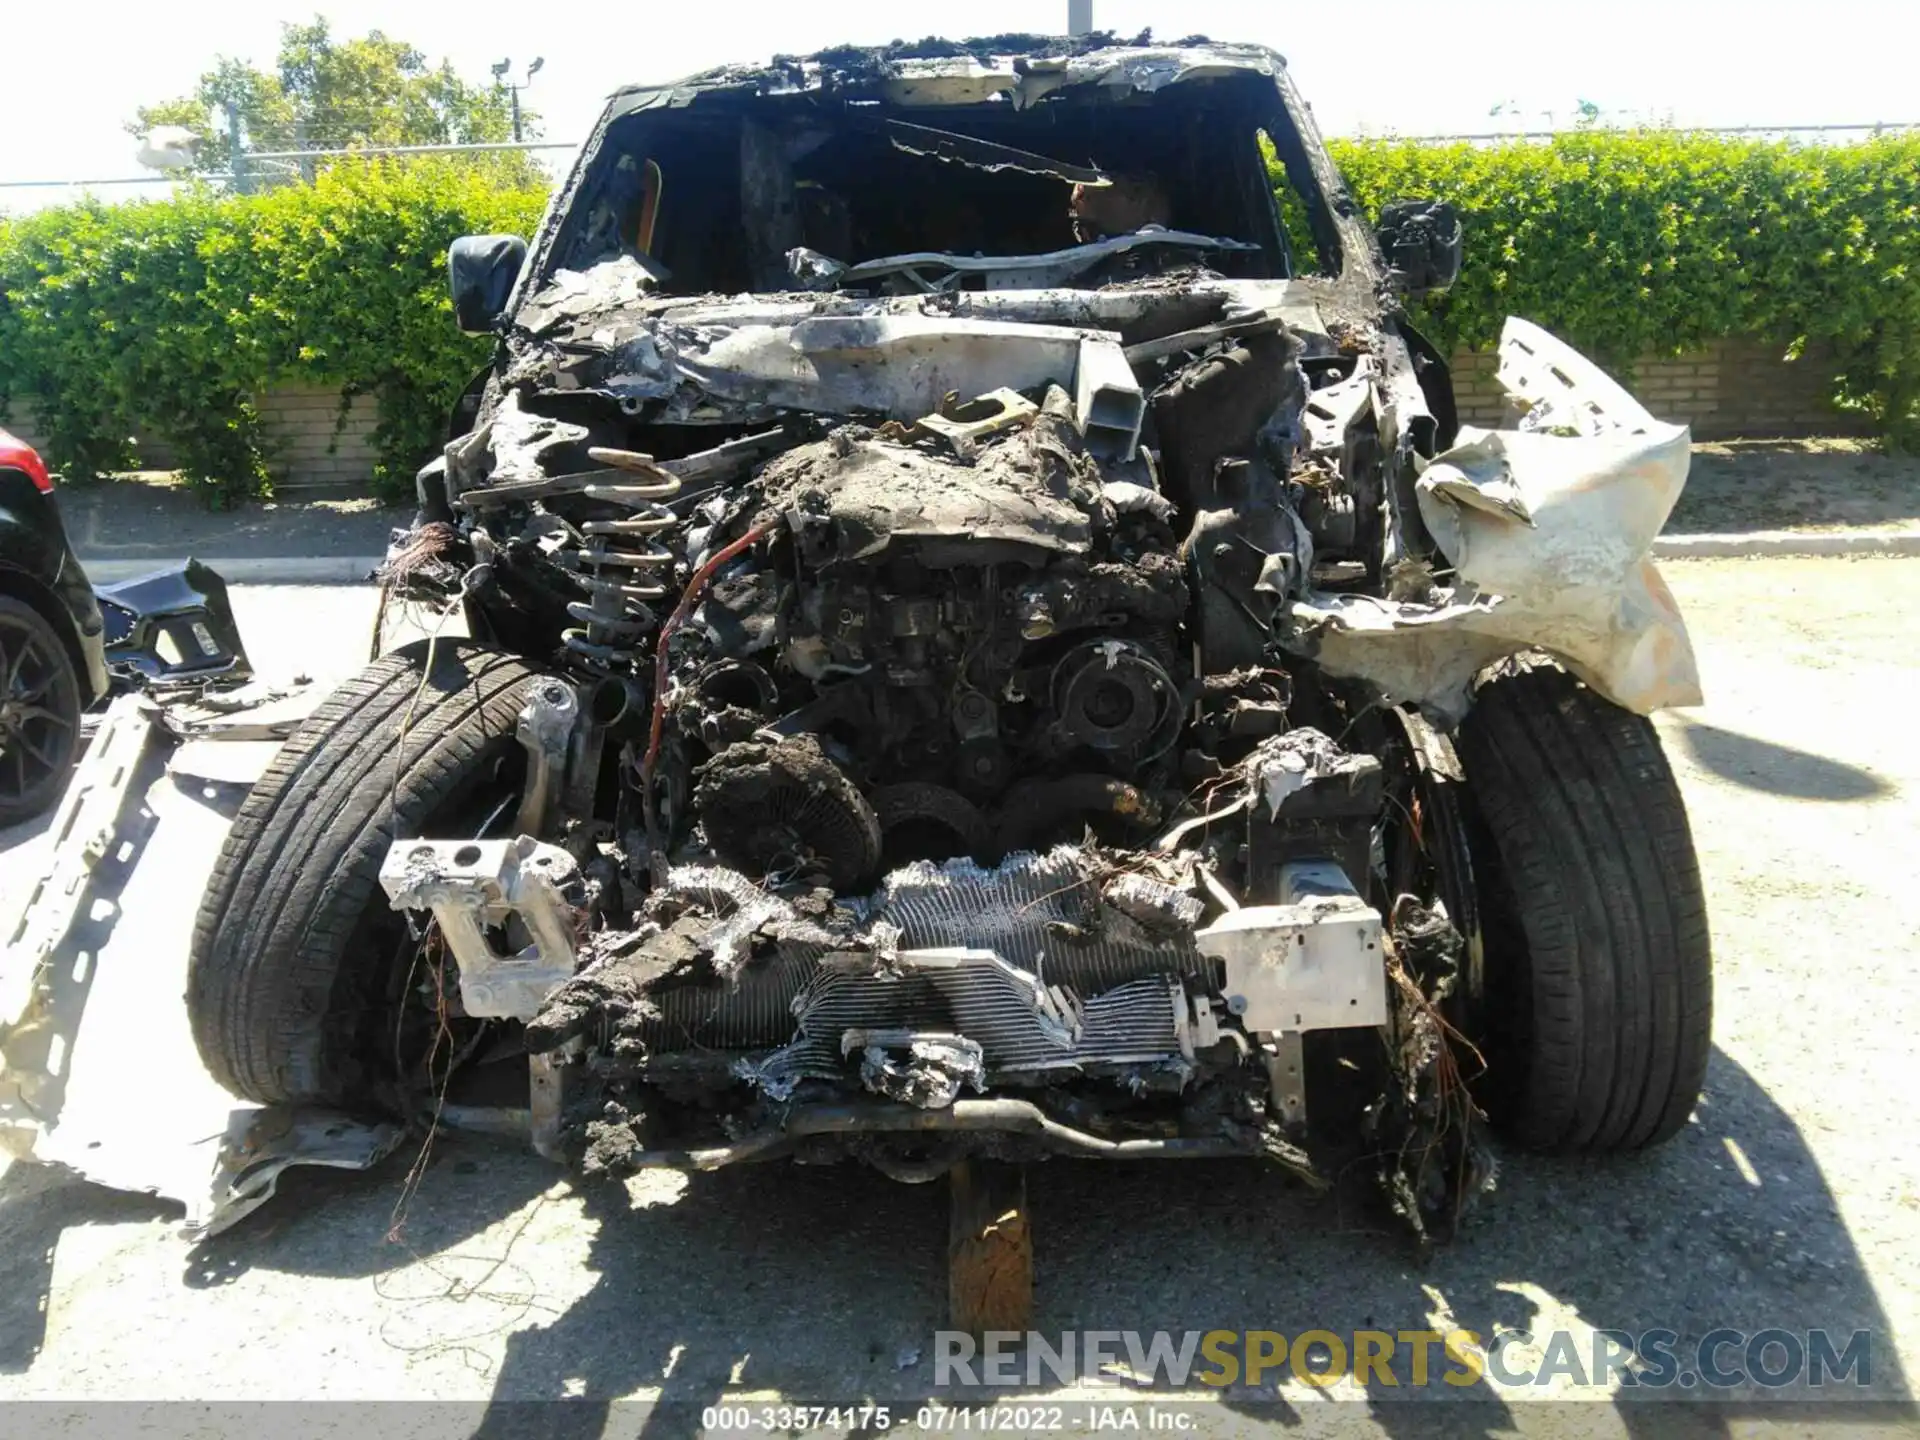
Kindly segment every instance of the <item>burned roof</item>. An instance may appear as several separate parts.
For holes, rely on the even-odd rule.
[[[1101,32],[1077,37],[1006,34],[961,40],[931,38],[876,47],[838,46],[804,56],[777,56],[765,63],[726,66],[666,84],[625,86],[611,97],[607,119],[643,111],[681,108],[727,97],[743,101],[809,94],[841,94],[907,105],[1029,104],[1062,90],[1094,87],[1111,92],[1151,93],[1174,83],[1239,74],[1276,77],[1286,68],[1283,56],[1263,46],[1212,42],[1200,35],[1158,45],[1147,31],[1129,41]]]

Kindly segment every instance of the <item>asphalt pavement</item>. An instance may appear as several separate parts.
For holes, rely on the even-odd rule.
[[[1797,1434],[1903,1430],[1920,1320],[1920,1162],[1904,1111],[1920,998],[1912,903],[1920,766],[1904,718],[1920,707],[1910,624],[1920,608],[1920,560],[1890,559],[1688,560],[1663,567],[1692,627],[1709,701],[1659,724],[1683,783],[1706,877],[1717,955],[1716,1046],[1702,1105],[1679,1139],[1652,1155],[1603,1163],[1503,1153],[1498,1183],[1455,1242],[1422,1261],[1357,1180],[1314,1198],[1260,1165],[1048,1162],[1032,1176],[1040,1331],[1521,1329],[1539,1338],[1533,1369],[1551,1332],[1570,1331],[1583,1355],[1598,1330],[1672,1329],[1684,1346],[1719,1328],[1872,1333],[1869,1385],[1739,1389],[1732,1405],[1539,1407],[1533,1399],[1584,1393],[1564,1371],[1525,1391],[1414,1386],[1404,1364],[1343,1405],[1297,1385],[1234,1386],[1191,1411],[1199,1431],[1370,1429],[1383,1433]],[[862,1168],[773,1165],[588,1188],[505,1143],[453,1136],[367,1174],[292,1174],[270,1206],[231,1233],[191,1249],[174,1235],[178,1208],[18,1164],[0,1176],[0,1398],[238,1401],[406,1398],[464,1402],[417,1418],[423,1431],[504,1433],[517,1401],[565,1397],[680,1401],[684,1428],[715,1400],[914,1403],[934,1393],[934,1333],[943,1322],[946,1215],[941,1186],[901,1186]],[[319,675],[348,674],[364,656],[373,598],[364,588],[240,588],[235,603],[250,647]],[[1041,1391],[1087,1425],[1087,1403],[1131,1398],[1121,1384]],[[565,1423],[570,1433],[618,1432],[623,1414],[589,1407]],[[23,841],[0,856],[0,885],[15,884],[34,851]]]

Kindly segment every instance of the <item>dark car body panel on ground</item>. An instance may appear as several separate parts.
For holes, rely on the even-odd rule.
[[[91,585],[68,540],[44,465],[31,448],[0,430],[0,591],[30,604],[54,625],[65,641],[89,705],[104,696],[108,687],[103,617]]]

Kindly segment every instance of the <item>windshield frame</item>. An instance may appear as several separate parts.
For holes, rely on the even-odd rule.
[[[1243,73],[1263,78],[1259,103],[1245,138],[1249,152],[1257,152],[1256,129],[1267,133],[1307,214],[1321,255],[1338,258],[1336,273],[1299,276],[1294,283],[1343,292],[1344,308],[1381,312],[1384,266],[1373,234],[1338,171],[1280,56],[1257,47],[1151,50],[1116,48],[1094,53],[1113,68],[1176,57],[1191,63],[1196,55],[1209,64],[1192,66],[1195,80]],[[763,73],[735,68],[665,86],[628,88],[613,95],[547,208],[508,305],[513,315],[565,265],[597,191],[629,146],[608,143],[616,127],[646,113],[706,108],[731,110],[752,119],[784,118],[795,97],[822,92],[802,83],[768,91]],[[874,108],[875,118],[921,123],[935,112],[969,108],[939,101],[946,93],[902,101],[899,77],[891,84],[873,82],[874,95],[842,97]],[[1284,257],[1286,239],[1263,167],[1259,183],[1265,185],[1274,243]],[[1005,104],[1005,96],[984,88],[974,105]],[[1006,73],[1020,73],[1019,60]],[[1177,78],[1166,85],[1191,83]]]

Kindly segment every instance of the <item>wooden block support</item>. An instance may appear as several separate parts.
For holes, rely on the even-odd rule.
[[[972,1158],[958,1163],[949,1173],[950,1202],[949,1261],[949,1307],[951,1327],[979,1336],[990,1330],[1026,1332],[1030,1327],[1033,1303],[1032,1237],[1027,1206],[1025,1165]]]

